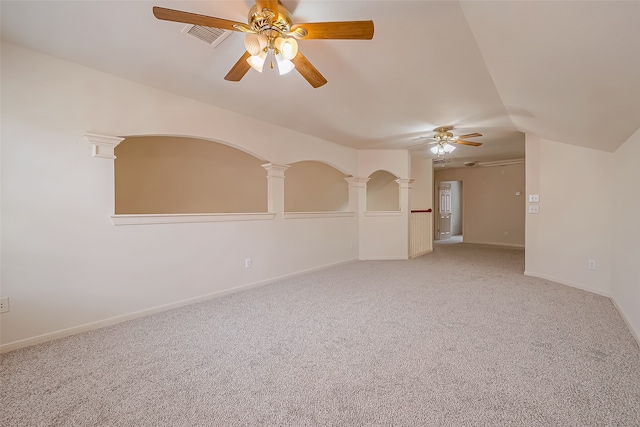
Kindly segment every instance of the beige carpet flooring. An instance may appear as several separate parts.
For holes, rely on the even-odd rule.
[[[640,348],[608,298],[524,275],[524,251],[445,242],[432,253],[409,261],[376,261],[351,263],[220,298],[1,355],[0,426],[546,426],[640,426]]]

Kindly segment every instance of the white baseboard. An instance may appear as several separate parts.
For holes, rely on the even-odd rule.
[[[535,277],[555,282],[564,285],[572,287],[593,293],[609,298],[611,298],[611,293],[606,291],[601,290],[574,283],[555,277],[535,272],[525,270],[524,275],[526,276]]]
[[[260,281],[206,294],[201,296],[186,299],[163,305],[109,318],[72,327],[0,345],[0,353],[4,353],[26,347],[62,338],[80,333],[105,327],[157,313],[224,296],[234,293],[270,284],[282,280],[341,265],[359,261],[355,258],[308,269]]]
[[[407,260],[409,256],[375,256],[371,257],[360,257],[359,260],[362,261],[372,261],[393,260]]]
[[[640,345],[640,331],[636,330],[628,317],[624,311],[613,296],[610,299],[616,308],[627,325],[632,335],[635,339],[638,344],[639,347]]]
[[[565,281],[561,279],[556,278],[542,274],[529,271],[525,271],[523,275],[534,277],[536,277],[555,282],[560,284],[569,286],[600,295],[609,298],[628,327],[632,335],[640,347],[640,332],[636,330],[627,315],[610,292],[600,290]]]
[[[430,249],[430,250],[425,251],[418,254],[412,255],[408,258],[411,259],[416,258],[433,252],[434,251]]]
[[[525,249],[525,245],[521,244],[510,244],[506,243],[488,242],[478,242],[463,240],[463,243],[473,244],[480,245],[484,245],[496,247],[501,247],[513,249],[520,249],[524,250]]]

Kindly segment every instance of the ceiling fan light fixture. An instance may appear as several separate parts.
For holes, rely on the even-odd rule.
[[[247,62],[252,68],[261,73],[267,56],[267,52],[265,51],[260,51],[258,55],[253,55],[248,58],[247,57]]]
[[[429,150],[434,154],[438,156],[441,156],[446,154],[451,153],[456,149],[456,147],[450,144],[446,143],[441,143],[441,142],[436,145]]]
[[[284,55],[283,55],[279,53],[275,55],[276,61],[278,66],[279,74],[282,75],[286,74],[293,70],[296,66],[290,60],[285,58]]]
[[[290,38],[278,37],[275,41],[275,47],[283,57],[287,60],[292,60],[297,55],[298,51],[298,43],[294,38]]]
[[[246,33],[244,42],[247,52],[253,56],[256,56],[260,54],[260,52],[264,51],[268,44],[268,40],[266,36],[258,34]]]

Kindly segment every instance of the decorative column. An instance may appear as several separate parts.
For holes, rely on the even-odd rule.
[[[370,178],[348,177],[344,179],[349,183],[348,206],[348,210],[352,212],[362,212],[366,211],[366,195],[367,183]]]
[[[367,183],[370,178],[348,177],[344,179],[349,183],[349,211],[357,212],[358,224],[358,257],[360,260],[362,248],[365,247],[367,234],[365,227],[365,220],[364,215],[366,210],[367,198]]]
[[[409,218],[410,214],[409,203],[409,191],[411,188],[410,184],[415,181],[412,179],[397,179],[396,182],[398,183],[399,189],[400,209],[402,212],[402,219],[403,223],[401,227],[405,230],[403,246],[406,248],[405,257],[407,260],[409,257]]]
[[[267,170],[268,190],[268,213],[275,213],[281,215],[284,213],[284,186],[285,170],[290,166],[269,163],[261,166]]]
[[[87,140],[93,146],[92,153],[92,157],[97,157],[109,159],[115,159],[116,157],[114,153],[115,148],[118,144],[124,140],[124,138],[95,134],[88,133],[84,135]]]
[[[400,210],[404,212],[409,212],[409,191],[411,188],[410,184],[415,181],[412,179],[399,179],[395,180],[398,184],[399,188],[399,194]]]

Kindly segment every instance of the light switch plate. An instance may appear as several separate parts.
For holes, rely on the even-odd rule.
[[[5,313],[9,311],[9,297],[2,297],[4,298],[0,298],[0,313]]]
[[[531,214],[538,214],[539,212],[539,206],[537,205],[530,205],[528,208],[528,213]]]
[[[530,194],[529,197],[529,202],[534,203],[538,203],[540,201],[540,197],[539,194]]]

